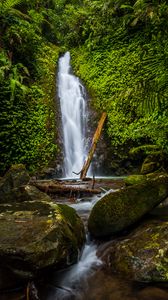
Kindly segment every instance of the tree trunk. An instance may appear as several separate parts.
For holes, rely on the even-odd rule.
[[[31,183],[31,184],[35,186],[40,190],[46,193],[57,194],[63,194],[61,195],[68,194],[79,194],[80,196],[87,195],[97,194],[101,193],[101,189],[99,188],[94,189],[89,185],[80,185],[77,183],[76,185],[69,182],[68,184],[60,183],[55,183],[51,181],[45,182],[41,181],[35,181]]]
[[[80,173],[80,179],[83,180],[86,176],[88,170],[94,153],[102,130],[105,120],[107,116],[107,113],[105,112],[104,111],[99,121],[97,128],[93,137],[92,144],[90,150],[88,154],[87,160],[85,161],[82,169]]]

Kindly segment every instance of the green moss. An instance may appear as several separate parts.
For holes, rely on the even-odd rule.
[[[116,233],[126,228],[140,219],[140,218],[163,200],[165,199],[168,194],[168,178],[165,174],[165,176],[156,177],[155,179],[149,180],[142,184],[136,184],[115,192],[109,192],[98,201],[93,208],[89,217],[88,224],[89,229],[93,235],[98,236],[105,236]]]
[[[127,185],[131,185],[143,183],[147,180],[147,177],[144,175],[132,175],[128,176],[123,179],[126,184]]]
[[[156,151],[159,150],[159,146],[157,145],[140,145],[142,146],[135,147],[130,149],[129,154],[134,156],[138,156],[143,154],[146,155],[150,154],[154,152],[158,152]]]

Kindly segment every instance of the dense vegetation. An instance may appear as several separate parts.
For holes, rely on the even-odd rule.
[[[43,33],[43,27],[47,19],[45,16],[46,11],[44,7],[42,13],[38,8],[37,3],[33,5],[31,1],[8,0],[0,2],[0,22],[2,25],[0,39],[0,99],[1,103],[0,124],[1,129],[0,136],[0,171],[3,172],[13,163],[25,163],[28,168],[33,171],[47,165],[50,160],[54,157],[57,149],[55,142],[55,121],[54,110],[55,68],[58,57],[58,49],[47,41],[49,40],[48,35]],[[49,21],[46,25],[50,26]]]
[[[165,1],[147,1],[142,0],[134,1],[116,1],[86,1],[87,11],[87,20],[83,24],[83,34],[88,34],[85,37],[85,42],[73,50],[74,64],[77,73],[84,81],[87,85],[94,99],[93,104],[98,109],[108,111],[108,134],[111,140],[111,144],[117,151],[124,148],[128,150],[133,146],[148,144],[157,144],[164,152],[168,153],[168,144],[167,140],[168,134],[168,104],[167,100],[168,96],[168,66],[167,62],[168,54],[168,44],[167,40],[168,26],[167,18],[168,16],[168,6]],[[124,153],[128,155],[128,151]]]
[[[108,114],[107,132],[113,147],[116,151],[120,148],[129,150],[133,146],[148,144],[158,145],[164,152],[168,153],[168,106],[167,102],[168,92],[168,43],[167,39],[168,29],[168,4],[161,0],[71,0],[33,0],[3,0],[0,4],[0,21],[2,25],[0,39],[0,93],[1,105],[0,124],[1,128],[0,137],[0,147],[1,151],[0,168],[3,172],[12,162],[23,162],[32,170],[48,163],[55,155],[57,148],[55,141],[54,125],[53,88],[48,95],[48,90],[54,79],[54,65],[58,58],[58,51],[71,50],[75,72],[83,79],[92,97],[93,107],[99,111],[105,110]]]

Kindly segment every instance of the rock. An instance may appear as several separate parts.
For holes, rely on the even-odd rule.
[[[112,242],[104,253],[103,259],[111,270],[118,273],[128,279],[143,282],[167,282],[168,280],[168,221],[154,220],[150,220],[137,228],[131,233],[125,237],[118,241]]]
[[[26,186],[21,186],[20,188],[13,190],[13,198],[16,202],[29,201],[50,201],[48,202],[52,201],[50,197],[46,193],[42,192],[37,188],[35,186],[29,185],[24,185]]]
[[[141,174],[146,174],[151,173],[159,169],[159,164],[156,162],[148,162],[148,163],[144,161],[143,165],[142,163]]]
[[[168,293],[167,291],[157,287],[147,287],[142,290],[138,292],[137,296],[138,300],[167,300],[168,298]]]
[[[0,183],[0,203],[5,203],[12,200],[15,200],[15,195],[17,191],[17,189],[24,185],[25,185],[29,182],[30,178],[28,173],[26,170],[25,166],[21,164],[17,164],[19,165],[12,165],[11,167],[1,180]]]
[[[166,166],[167,165],[166,160],[167,162],[167,156],[161,151],[156,151],[147,156],[144,161],[141,168],[141,174],[146,174],[154,172],[159,170],[163,170]]]
[[[37,174],[37,178],[40,179],[50,179],[54,177],[58,177],[55,175],[57,175],[57,171],[56,168],[51,168],[47,167],[49,168],[43,168],[40,173]]]
[[[124,178],[124,180],[125,184],[127,185],[131,185],[138,184],[146,182],[147,178],[145,175],[130,175]]]
[[[111,235],[121,231],[141,219],[143,215],[150,211],[154,207],[166,198],[168,194],[168,177],[166,174],[157,177],[153,179],[149,180],[142,184],[133,185],[122,189],[115,192],[114,191],[108,192],[97,202],[93,208],[89,217],[88,224],[89,231],[96,237],[103,237]]]
[[[85,240],[84,227],[81,220],[73,208],[71,208],[66,205],[57,204],[41,201],[24,201],[26,202],[0,205],[0,278],[4,275],[1,273],[5,271],[14,275],[16,279],[30,279],[38,275],[44,270],[55,267],[58,268],[64,267],[77,261],[79,252]]]

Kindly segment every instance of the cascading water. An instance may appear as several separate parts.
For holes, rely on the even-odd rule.
[[[85,137],[86,129],[86,123],[87,119],[86,106],[85,96],[86,96],[85,90],[78,77],[71,74],[70,57],[70,53],[66,52],[64,56],[61,57],[59,61],[58,82],[58,94],[60,101],[61,110],[62,118],[63,138],[64,146],[64,165],[65,177],[76,177],[73,172],[77,173],[81,171],[86,155]]]
[[[60,101],[62,120],[64,151],[64,165],[65,177],[76,177],[73,172],[77,173],[81,171],[87,153],[86,150],[86,136],[85,138],[87,118],[86,103],[86,95],[85,90],[79,79],[75,76],[71,74],[70,57],[70,53],[66,52],[64,56],[61,57],[59,61],[58,82],[58,94]],[[70,268],[70,270],[63,272],[57,283],[57,288],[47,300],[56,299],[63,300],[72,298],[77,300],[82,299],[82,289],[81,285],[83,285],[87,276],[92,274],[94,268],[101,265],[101,260],[96,256],[97,249],[97,245],[88,240],[84,248],[82,254],[77,264]],[[79,214],[84,211],[88,213],[96,199],[91,202],[83,203],[77,203],[73,205]]]

